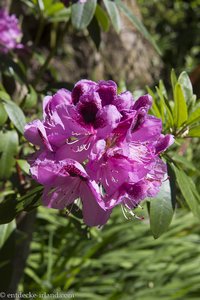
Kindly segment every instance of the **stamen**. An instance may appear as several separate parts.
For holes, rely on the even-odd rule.
[[[71,141],[70,142],[68,138],[67,140],[67,144],[70,145],[77,143],[79,140],[77,139]]]

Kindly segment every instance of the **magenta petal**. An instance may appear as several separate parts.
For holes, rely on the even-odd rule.
[[[63,88],[63,89],[58,90],[57,93],[52,96],[46,96],[43,101],[43,107],[44,117],[47,115],[51,115],[56,109],[57,106],[61,104],[63,104],[70,105],[72,102],[71,96],[71,92]]]
[[[43,124],[40,120],[36,120],[27,124],[26,123],[24,134],[25,138],[30,142],[35,145],[42,146],[44,146],[51,151],[53,151],[53,150],[48,140],[45,128]]]
[[[118,95],[112,102],[112,104],[116,106],[119,111],[125,110],[129,110],[130,109],[134,102],[133,103],[133,98],[132,94],[128,91],[127,91],[125,92],[124,92]]]
[[[94,82],[93,81],[84,79],[77,82],[72,91],[72,100],[75,105],[79,102],[80,98],[83,94],[88,92],[91,91],[95,91],[97,84]]]
[[[82,134],[87,134],[90,129],[91,126],[86,126],[82,117],[73,105],[64,106],[60,106],[60,104],[57,109],[57,113],[63,125],[64,130],[66,135],[66,138],[68,138],[75,135],[76,136],[78,136]]]
[[[101,197],[98,186],[93,182],[90,182],[86,183],[82,183],[81,192],[81,198],[83,205],[83,218],[85,223],[89,226],[93,226],[104,225],[107,221],[108,220],[111,213],[111,210],[105,211],[105,206],[101,198]]]
[[[56,159],[59,160],[65,159],[67,157],[75,160],[81,163],[87,159],[91,150],[92,147],[95,141],[95,136],[91,136],[84,136],[80,137],[76,140],[71,142],[68,141],[67,144],[64,145],[59,148],[56,153]]]
[[[66,178],[65,183],[63,186],[51,187],[46,187],[44,190],[42,199],[44,205],[50,208],[61,209],[63,209],[74,202],[79,196],[79,187],[80,181],[76,178]]]
[[[115,128],[116,128],[120,121],[121,117],[121,115],[117,109],[114,105],[108,105],[106,106],[105,106],[97,113],[96,118],[95,127],[97,130],[97,135],[99,139],[107,137],[113,130]]]
[[[151,108],[152,104],[152,97],[148,94],[147,93],[146,95],[139,97],[137,101],[134,104],[132,108],[135,110],[144,109],[147,111]]]
[[[117,86],[115,82],[110,80],[108,81],[99,81],[98,84],[98,89],[96,91],[99,95],[102,101],[102,106],[103,106],[111,104],[114,100],[117,94]]]
[[[160,153],[163,152],[174,143],[174,137],[172,135],[168,134],[164,136],[164,135],[161,136],[156,145],[156,153]]]
[[[102,108],[101,101],[101,100],[98,93],[94,92],[95,93],[86,93],[80,97],[80,99],[77,105],[77,109],[80,114],[83,118],[86,124],[87,123],[94,123],[96,116],[97,112]]]
[[[151,116],[149,115],[138,128],[131,133],[131,129],[129,132],[127,137],[129,141],[144,142],[153,142],[157,140],[160,136],[162,128],[162,121],[159,119],[153,116]]]
[[[34,179],[38,181],[40,184],[45,185],[61,184],[65,178],[67,176],[66,175],[60,172],[62,166],[54,161],[54,154],[51,154],[43,152],[31,165],[30,171]]]

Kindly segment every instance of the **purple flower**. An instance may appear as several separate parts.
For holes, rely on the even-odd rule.
[[[19,26],[19,22],[15,15],[9,15],[5,10],[1,9],[0,12],[0,52],[6,53],[10,50],[17,48],[21,48],[23,47],[22,44],[19,43],[20,39],[21,39],[22,33]]]
[[[84,222],[89,226],[103,225],[108,219],[111,211],[106,210],[105,205],[100,194],[99,187],[95,182],[91,180],[81,164],[71,159],[59,160],[55,160],[54,155],[44,152],[37,157],[37,158],[32,164],[30,169],[32,177],[44,186],[43,200],[43,204],[48,207],[59,209],[63,209],[74,202],[78,197],[81,200],[83,208],[83,214]]]
[[[63,209],[73,203],[78,197],[82,201],[84,222],[90,226],[106,224],[114,206],[121,204],[124,213],[134,215],[132,211],[145,197],[155,197],[166,177],[166,165],[158,156],[173,143],[173,136],[162,134],[162,124],[161,120],[147,113],[152,104],[152,98],[148,95],[144,95],[135,102],[130,92],[117,93],[117,85],[112,81],[105,81],[95,82],[88,80],[82,80],[76,83],[71,93],[63,88],[54,95],[45,97],[43,104],[43,120],[36,120],[26,125],[25,137],[40,149],[31,159],[31,173],[34,179],[44,186],[43,202],[46,206],[59,209]]]

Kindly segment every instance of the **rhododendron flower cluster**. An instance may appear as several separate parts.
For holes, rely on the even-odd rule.
[[[17,48],[22,48],[22,44],[19,43],[22,34],[19,26],[19,22],[15,15],[9,15],[8,12],[2,9],[0,11],[0,52],[5,53],[6,53],[10,50]]]
[[[110,81],[101,81],[97,83],[89,80],[80,80],[74,87],[72,92],[62,89],[52,96],[45,97],[43,104],[43,120],[36,120],[26,125],[25,130],[25,137],[33,144],[38,146],[38,150],[32,157],[30,161],[31,166],[30,170],[33,178],[44,186],[43,201],[44,205],[51,208],[63,209],[71,204],[79,198],[82,204],[83,216],[85,223],[90,226],[102,225],[106,223],[114,207],[121,204],[125,213],[133,214],[132,210],[146,197],[154,197],[158,192],[166,175],[166,165],[158,156],[173,143],[173,138],[170,134],[162,135],[162,121],[147,113],[152,104],[152,98],[148,95],[141,96],[136,102],[129,91],[118,94],[116,82]]]

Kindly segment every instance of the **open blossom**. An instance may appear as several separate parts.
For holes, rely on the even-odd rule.
[[[19,25],[19,22],[15,15],[9,15],[6,10],[1,9],[0,12],[0,52],[6,53],[10,50],[17,48],[22,48],[22,44],[20,44],[20,40],[22,35]]]
[[[102,225],[106,223],[114,207],[120,204],[125,212],[131,212],[145,197],[155,197],[166,176],[166,166],[159,156],[164,151],[173,143],[173,136],[161,134],[162,124],[161,120],[147,113],[152,104],[152,98],[147,94],[135,101],[129,91],[117,94],[117,85],[112,81],[103,81],[95,82],[88,80],[80,80],[74,87],[72,92],[62,89],[52,96],[45,97],[43,104],[43,120],[36,120],[26,125],[25,130],[25,136],[31,143],[38,146],[38,150],[31,159],[31,173],[34,179],[44,186],[43,204],[52,208],[63,209],[71,204],[79,198],[83,208],[83,217],[86,224],[90,226]]]

